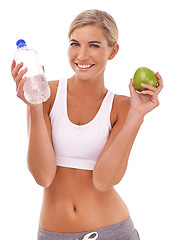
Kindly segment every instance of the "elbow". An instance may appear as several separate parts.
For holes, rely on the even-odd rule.
[[[47,174],[41,172],[41,174],[38,170],[38,172],[31,171],[31,169],[29,169],[29,170],[33,177],[36,183],[41,186],[45,188],[48,188],[52,183],[54,179],[56,172],[56,171],[51,172],[53,173]]]
[[[38,185],[44,188],[47,188],[52,184],[53,180],[52,181],[50,180],[44,179],[46,180],[42,179],[44,180],[40,179],[38,179],[33,176],[35,180]]]
[[[93,182],[94,186],[98,191],[105,192],[112,190],[113,187],[118,184],[121,180],[121,178],[113,178],[109,179],[106,177],[107,178],[99,177],[95,174],[93,174]]]
[[[93,181],[94,186],[98,191],[102,192],[106,192],[112,189],[110,188],[109,188],[104,184],[97,181]]]
[[[112,189],[113,186],[108,186],[107,182],[102,178],[98,177],[93,171],[93,184],[96,189],[101,192],[106,192]]]

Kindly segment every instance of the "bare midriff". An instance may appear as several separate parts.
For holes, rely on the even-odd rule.
[[[106,192],[102,192],[96,189],[93,183],[92,178],[92,171],[84,170],[62,167],[57,167],[56,175],[53,182],[49,187],[44,189],[44,195],[40,219],[40,228],[47,231],[65,233],[71,233],[89,231],[109,226],[121,222],[125,220],[129,217],[129,212],[125,204],[114,188]]]

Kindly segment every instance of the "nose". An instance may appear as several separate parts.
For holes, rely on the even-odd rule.
[[[77,59],[82,62],[84,62],[88,60],[89,58],[89,53],[87,48],[86,47],[82,47],[82,45],[79,49]]]

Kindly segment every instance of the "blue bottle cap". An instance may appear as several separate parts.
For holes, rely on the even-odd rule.
[[[23,39],[19,39],[16,43],[17,49],[21,48],[25,46],[27,46],[25,41]]]

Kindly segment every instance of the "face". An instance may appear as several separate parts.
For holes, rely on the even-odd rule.
[[[104,35],[102,29],[97,26],[92,25],[88,25],[83,27],[75,29],[72,34],[70,38],[69,43],[68,55],[70,64],[77,78],[83,80],[87,80],[96,78],[103,77],[105,68],[108,60],[112,59],[116,54],[118,50],[116,45],[113,47],[109,47],[108,44],[107,40]]]

